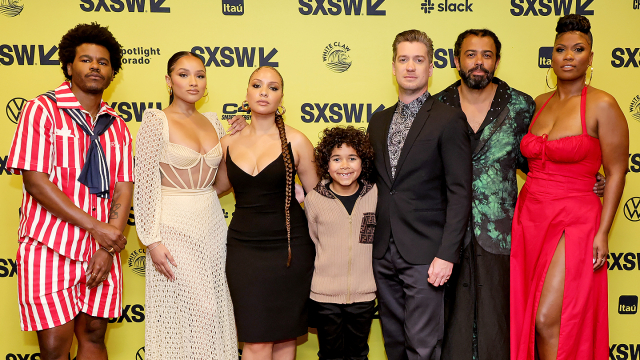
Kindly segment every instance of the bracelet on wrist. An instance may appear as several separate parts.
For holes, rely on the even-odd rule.
[[[151,246],[147,247],[147,249],[149,252],[149,253],[160,245],[162,243],[159,241],[155,243],[155,246],[153,246],[153,243]]]
[[[112,251],[110,251],[104,247],[100,247],[99,249],[100,251],[100,249],[105,251],[106,252],[114,258],[115,258],[115,254],[112,249]]]

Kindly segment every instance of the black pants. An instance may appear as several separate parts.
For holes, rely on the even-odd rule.
[[[370,330],[375,309],[375,300],[350,304],[321,303],[311,300],[312,316],[318,332],[319,349],[318,356],[320,360],[367,360],[369,351],[368,340]]]
[[[382,259],[373,259],[374,276],[377,283],[379,311],[386,352],[388,360],[440,360],[442,339],[444,334],[444,286],[436,287],[427,282],[430,264],[410,264],[400,254],[393,240]]]

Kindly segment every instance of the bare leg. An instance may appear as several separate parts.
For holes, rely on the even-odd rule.
[[[38,331],[37,334],[40,350],[40,359],[45,360],[67,360],[68,358],[73,339],[74,331],[74,320],[73,320],[65,324],[52,328]]]
[[[296,355],[296,339],[290,339],[292,340],[287,340],[279,342],[274,343],[273,350],[273,360],[294,360]]]
[[[245,343],[243,348],[242,355],[242,360],[272,360],[273,354],[274,342],[265,342],[263,343]]]
[[[541,294],[536,316],[536,339],[538,354],[540,360],[555,360],[557,357],[560,325],[562,309],[562,303],[564,291],[565,271],[565,236],[564,232],[558,243],[557,248],[550,263]]]
[[[106,360],[108,357],[106,347],[104,342],[108,320],[107,318],[102,318],[94,317],[84,313],[80,313],[75,319],[76,324],[75,329],[76,336],[78,340],[78,349],[77,360]]]

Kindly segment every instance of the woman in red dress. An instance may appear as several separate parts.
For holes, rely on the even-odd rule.
[[[606,259],[608,252],[608,235],[624,188],[629,138],[626,120],[615,99],[607,93],[585,84],[593,60],[592,39],[589,21],[581,15],[569,15],[559,19],[552,58],[552,67],[557,77],[557,90],[536,98],[537,114],[521,143],[521,151],[528,159],[530,171],[518,199],[513,222],[511,262],[511,360],[534,360],[538,356],[540,360],[558,359],[605,360],[609,357]],[[592,190],[594,177],[602,165],[607,177],[603,203]]]

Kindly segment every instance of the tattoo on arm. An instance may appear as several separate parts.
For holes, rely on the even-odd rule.
[[[117,219],[119,215],[117,210],[121,207],[121,204],[117,203],[119,204],[112,204],[109,215],[109,219]]]

